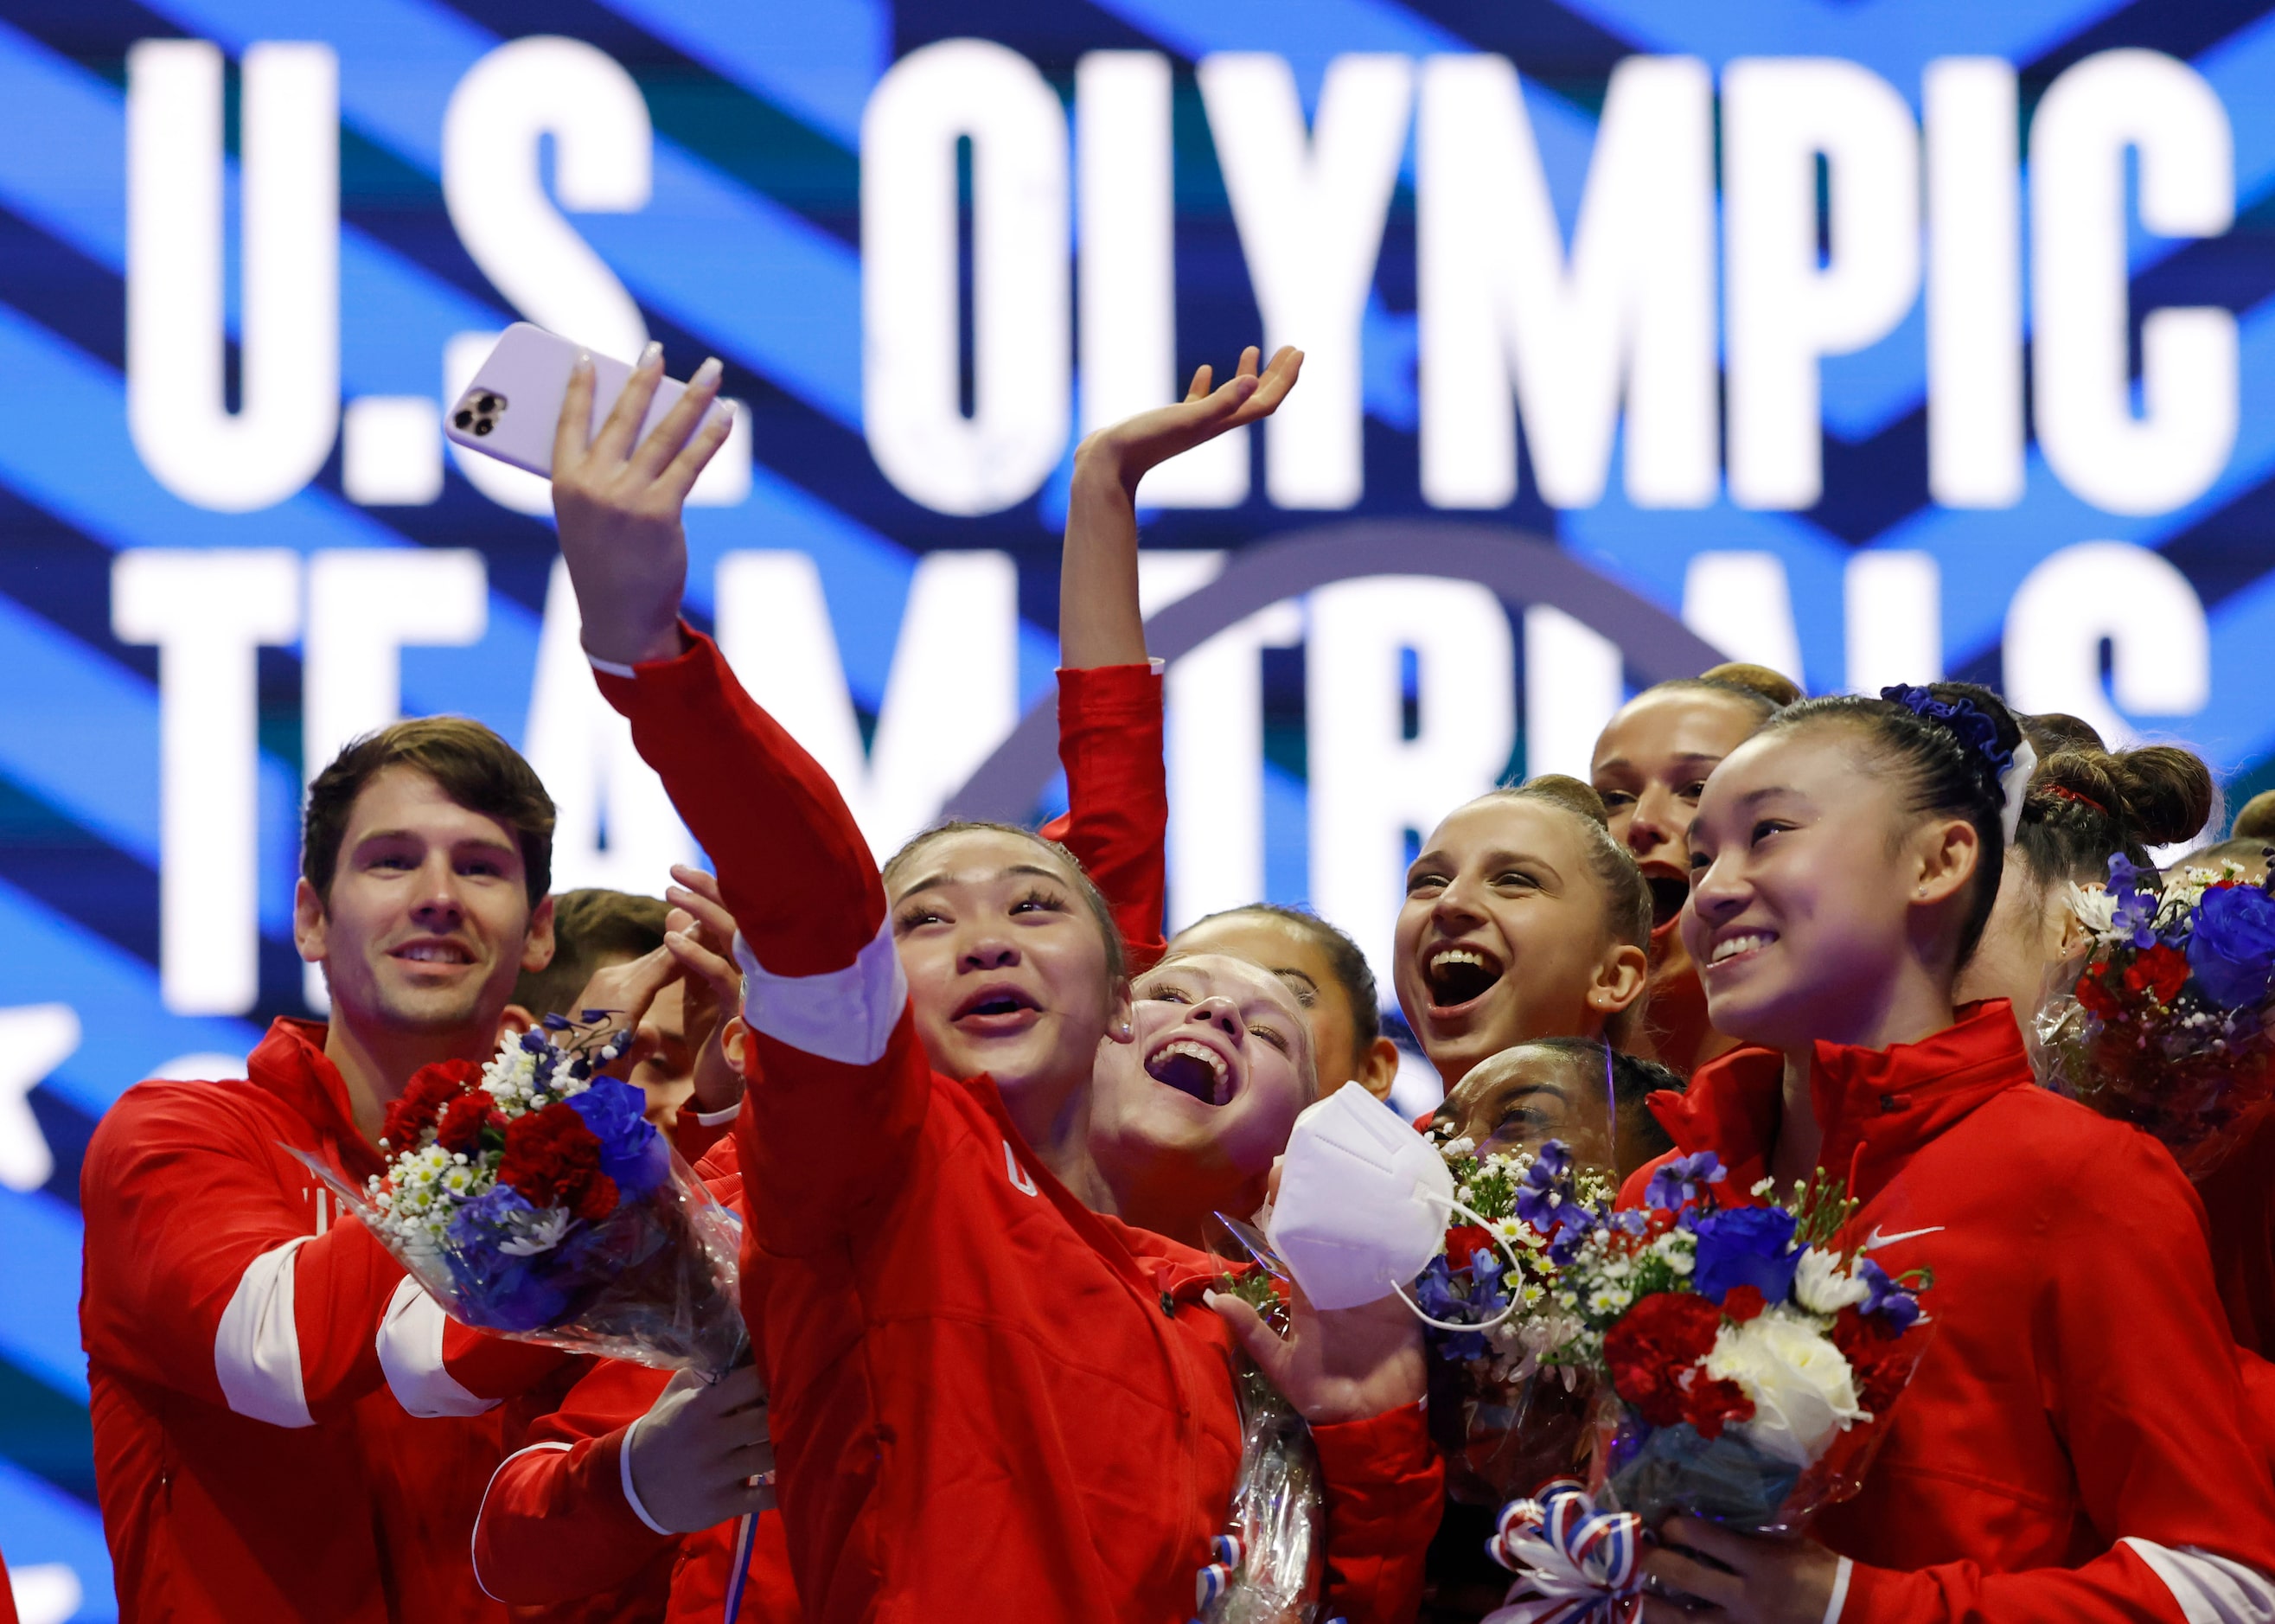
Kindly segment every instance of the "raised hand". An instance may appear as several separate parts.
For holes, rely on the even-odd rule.
[[[776,1497],[770,1478],[775,1465],[762,1380],[755,1367],[744,1366],[713,1385],[683,1371],[632,1429],[626,1444],[631,1484],[652,1520],[673,1533],[693,1533],[774,1506]]]
[[[582,1023],[587,1011],[606,1012],[600,1023],[602,1031],[632,1030],[636,1034],[631,1046],[605,1069],[610,1075],[628,1078],[656,1049],[653,1035],[640,1030],[650,1008],[661,990],[687,973],[667,944],[637,958],[602,966],[589,978],[570,1015]]]
[[[1315,1311],[1299,1287],[1291,1284],[1289,1329],[1285,1338],[1277,1333],[1249,1304],[1228,1294],[1210,1292],[1206,1301],[1228,1322],[1258,1366],[1305,1419],[1318,1425],[1369,1418],[1419,1401],[1427,1391],[1425,1355],[1420,1323],[1395,1295],[1350,1310]]]
[[[735,925],[722,899],[716,878],[702,870],[675,865],[671,872],[677,884],[667,888],[667,899],[674,904],[667,920],[666,948],[676,956],[686,976],[687,1036],[699,1049],[693,1102],[695,1109],[707,1114],[725,1110],[741,1098],[744,1083],[725,1044],[726,1028],[741,1008],[741,973],[731,955]]]
[[[642,441],[633,441],[664,373],[661,346],[651,343],[596,436],[589,434],[594,376],[589,359],[580,359],[572,373],[555,438],[552,487],[561,547],[578,601],[585,650],[597,659],[624,665],[675,656],[681,649],[676,623],[687,569],[681,512],[687,492],[732,428],[729,412],[712,412],[722,374],[715,358],[699,366],[684,395]]]
[[[1251,345],[1242,352],[1235,374],[1221,386],[1212,389],[1213,367],[1206,363],[1197,369],[1186,397],[1177,404],[1145,412],[1091,434],[1077,450],[1078,470],[1085,457],[1107,468],[1133,491],[1143,473],[1171,457],[1236,427],[1271,415],[1296,382],[1304,356],[1292,346],[1283,346],[1258,374],[1259,347]]]
[[[1274,411],[1296,382],[1304,357],[1292,347],[1283,347],[1259,375],[1258,347],[1243,350],[1234,377],[1213,389],[1212,366],[1198,367],[1184,401],[1138,414],[1090,435],[1077,448],[1062,559],[1060,616],[1062,664],[1075,668],[1144,663],[1146,653],[1138,593],[1136,490],[1145,472],[1172,457]]]

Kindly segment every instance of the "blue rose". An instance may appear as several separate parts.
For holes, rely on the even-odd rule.
[[[663,1182],[669,1174],[669,1155],[661,1135],[645,1117],[646,1097],[641,1089],[612,1077],[597,1077],[586,1090],[571,1097],[568,1102],[599,1141],[601,1170],[617,1184],[621,1195],[628,1199],[646,1193]]]
[[[2275,972],[2275,898],[2255,888],[2241,885],[2206,891],[2199,903],[2196,920],[2186,949],[2191,971],[2205,992],[2221,1006],[2231,1008],[2249,1008],[2264,1000]]]
[[[1695,1227],[1697,1248],[1693,1282],[1697,1291],[1718,1303],[1735,1287],[1749,1284],[1759,1290],[1765,1303],[1775,1304],[1788,1296],[1800,1255],[1790,1249],[1795,1223],[1793,1213],[1776,1207],[1750,1207],[1719,1211],[1700,1219]]]

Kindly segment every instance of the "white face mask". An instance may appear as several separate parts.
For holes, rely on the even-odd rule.
[[[1301,1113],[1292,1130],[1266,1227],[1268,1238],[1315,1309],[1349,1309],[1381,1299],[1410,1281],[1441,1248],[1455,1196],[1452,1176],[1438,1150],[1355,1081]]]

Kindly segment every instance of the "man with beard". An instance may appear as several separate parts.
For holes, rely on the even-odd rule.
[[[414,1422],[386,1391],[374,1339],[403,1271],[295,1155],[298,1152],[358,1185],[380,1170],[386,1111],[422,1066],[488,1060],[518,974],[544,967],[553,951],[549,872],[555,808],[529,764],[488,729],[459,718],[404,721],[351,744],[310,787],[293,926],[300,956],[324,967],[333,1008],[329,1023],[277,1019],[236,1082],[146,1082],[129,1091],[98,1126],[83,1167],[86,1258],[81,1331],[89,1358],[98,1484],[124,1620],[321,1620],[329,1624],[505,1618],[473,1583],[466,1549],[487,1475],[499,1456],[496,1416]]]

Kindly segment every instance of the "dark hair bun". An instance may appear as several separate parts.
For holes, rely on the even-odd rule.
[[[2125,836],[2144,845],[2166,845],[2190,839],[2202,831],[2210,818],[2214,798],[2214,782],[2209,767],[2191,752],[2172,745],[2152,745],[2113,753],[2088,747],[2067,747],[2041,763],[2032,781],[2033,797],[2050,792],[2087,804],[2106,814]]]
[[[2150,745],[2114,754],[2126,816],[2144,842],[2153,845],[2171,844],[2193,838],[2203,831],[2211,815],[2216,789],[2210,767],[2191,752],[2173,745]]]

